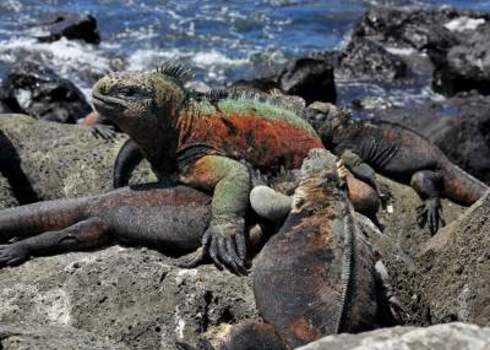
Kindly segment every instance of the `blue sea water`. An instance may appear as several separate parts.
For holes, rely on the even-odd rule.
[[[87,93],[97,76],[115,69],[143,70],[151,68],[166,60],[176,60],[193,68],[195,79],[203,81],[210,85],[220,85],[228,81],[251,76],[271,66],[284,62],[290,57],[313,51],[339,48],[344,43],[354,25],[370,7],[379,5],[439,7],[443,6],[490,11],[490,0],[363,0],[143,0],[0,0],[0,79],[11,64],[28,56],[51,66],[63,75],[71,79]],[[96,17],[103,41],[98,47],[64,40],[49,44],[36,42],[35,36],[41,34],[39,24],[46,20],[47,16],[56,12],[89,13]]]

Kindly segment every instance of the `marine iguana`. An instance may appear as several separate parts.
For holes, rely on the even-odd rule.
[[[250,96],[227,97],[215,100],[194,94],[183,86],[184,69],[167,63],[162,69],[152,72],[125,72],[113,73],[99,80],[93,88],[93,103],[99,113],[109,119],[131,138],[148,161],[159,178],[170,176],[185,184],[213,193],[211,222],[203,238],[203,247],[219,269],[224,266],[239,274],[245,270],[246,244],[244,233],[244,214],[248,204],[248,195],[251,188],[249,167],[269,172],[300,167],[302,161],[311,149],[323,147],[321,140],[311,125],[293,111]]]
[[[89,250],[102,247],[113,242],[151,247],[163,252],[175,254],[189,252],[200,246],[201,238],[209,222],[211,197],[203,192],[184,186],[165,187],[161,183],[128,187],[102,194],[73,199],[63,199],[41,202],[7,209],[0,211],[0,243],[11,243],[0,245],[0,267],[17,265],[32,257],[79,250]]]
[[[253,207],[265,216],[272,209],[263,207],[264,203],[277,203],[275,218],[279,219],[285,211],[291,210],[280,229],[265,245],[253,263],[253,288],[258,310],[265,323],[248,321],[234,327],[229,338],[222,348],[229,350],[251,349],[258,350],[285,350],[295,348],[327,335],[343,332],[361,332],[395,322],[383,289],[383,278],[377,272],[373,250],[361,232],[355,219],[353,209],[343,187],[339,186],[340,179],[336,170],[334,157],[325,150],[314,150],[303,163],[300,183],[291,201],[286,200],[284,195],[262,188],[254,188],[251,195]],[[181,349],[193,349],[184,343],[177,343]]]
[[[445,225],[441,213],[442,209],[439,197],[444,196],[458,203],[465,205],[470,205],[477,201],[488,189],[486,185],[464,171],[450,161],[437,146],[421,135],[410,129],[397,124],[383,121],[363,120],[355,120],[347,113],[336,113],[331,110],[331,105],[324,103],[315,103],[307,107],[303,115],[308,122],[313,125],[321,137],[324,145],[328,150],[341,157],[342,161],[356,177],[372,185],[383,198],[383,195],[376,184],[375,171],[396,181],[411,185],[425,203],[418,210],[418,222],[421,227],[427,224],[432,234],[436,233],[440,225]]]

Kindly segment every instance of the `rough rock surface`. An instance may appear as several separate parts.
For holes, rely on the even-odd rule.
[[[419,292],[416,282],[420,277],[416,269],[416,258],[421,246],[431,238],[428,228],[420,229],[417,224],[417,215],[416,208],[423,203],[413,189],[408,186],[401,185],[380,176],[381,185],[391,193],[390,205],[392,209],[392,214],[385,210],[378,214],[379,220],[385,227],[381,235],[377,234],[371,235],[369,238],[379,252],[381,258],[385,264],[392,279],[392,284],[404,310],[402,314],[403,323],[418,326],[424,326],[432,324],[429,312],[429,302]],[[456,220],[466,209],[443,198],[442,202],[445,220],[449,223]]]
[[[174,349],[174,341],[178,339],[197,342],[200,333],[218,336],[225,325],[256,316],[254,301],[249,279],[221,272],[210,265],[191,270],[183,270],[173,267],[170,260],[155,252],[142,249],[112,247],[105,250],[89,253],[72,253],[55,257],[39,258],[19,267],[0,270],[1,289],[0,324],[19,324],[27,322],[39,325],[62,327],[72,327],[93,333],[102,339],[107,338],[116,343],[123,344],[131,349]]]
[[[484,326],[490,326],[490,191],[486,196],[473,205],[463,216],[443,229],[434,237],[422,246],[416,260],[419,290],[429,302],[431,322],[436,323],[452,321],[457,321],[474,323]]]
[[[114,343],[104,338],[89,332],[67,326],[44,326],[32,324],[6,325],[0,324],[0,348],[4,350],[57,350],[61,349],[66,350],[129,350],[129,348],[123,345]]]
[[[74,123],[79,119],[83,118],[93,110],[86,100],[82,92],[70,81],[61,77],[51,69],[33,61],[26,60],[11,67],[6,78],[2,83],[3,94],[2,101],[13,113],[24,113],[45,120],[67,123]]]
[[[92,15],[83,15],[63,13],[52,14],[52,17],[44,26],[48,32],[45,36],[38,37],[38,40],[42,42],[52,42],[58,40],[63,37],[72,40],[81,40],[88,43],[95,44],[99,44],[101,39],[97,27],[97,21]]]
[[[475,95],[461,96],[437,102],[430,102],[420,105],[413,105],[403,108],[378,109],[367,113],[374,118],[396,122],[414,129],[431,140],[447,155],[449,159],[462,168],[486,183],[490,185],[490,116],[487,112],[490,108],[490,97]]]
[[[22,115],[0,115],[0,129],[16,148],[22,170],[33,190],[41,200],[70,197],[102,192],[110,189],[112,185],[112,166],[119,149],[126,138],[123,134],[118,134],[114,142],[107,142],[99,138],[94,137],[88,129],[77,126],[41,121]],[[148,181],[156,179],[150,174],[148,165],[137,175],[140,179]]]
[[[427,9],[411,9],[383,7],[378,7],[370,10],[365,14],[354,30],[352,36],[356,36],[365,37],[382,44],[400,48],[412,48],[419,51],[436,52],[443,52],[457,42],[456,34],[451,33],[458,33],[461,27],[456,26],[455,20],[459,20],[463,18],[468,18],[474,20],[489,20],[490,14],[477,12],[457,10],[449,8],[429,10]]]
[[[343,334],[326,337],[297,349],[300,350],[325,350],[329,349],[344,350],[371,350],[375,349],[392,350],[400,350],[452,349],[465,350],[484,350],[490,348],[490,328],[481,328],[474,325],[459,323],[449,323],[451,324],[438,325],[426,328],[404,327],[400,327],[388,328],[354,335],[350,334]]]
[[[490,43],[487,41],[490,34],[490,24],[487,23],[480,26],[457,45],[450,48],[445,56],[437,66],[434,72],[433,85],[433,90],[449,96],[452,96],[458,92],[463,91],[477,90],[480,94],[490,95]]]
[[[407,77],[407,65],[401,58],[389,52],[381,45],[371,40],[361,37],[352,37],[348,45],[343,49],[339,58],[338,70],[340,74],[351,79],[355,78],[362,79],[371,79],[387,81]]]

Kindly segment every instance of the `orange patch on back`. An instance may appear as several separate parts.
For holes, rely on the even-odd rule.
[[[277,170],[282,166],[287,169],[298,168],[311,149],[316,148],[323,148],[320,138],[309,131],[290,123],[286,120],[271,120],[261,116],[237,113],[226,117],[216,114],[194,119],[193,124],[189,131],[180,137],[179,144],[179,150],[195,144],[205,144],[212,147],[225,156],[239,160],[243,159],[260,169]]]

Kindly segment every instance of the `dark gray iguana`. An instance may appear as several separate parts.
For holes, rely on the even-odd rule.
[[[390,324],[395,321],[389,306],[381,278],[376,270],[373,250],[361,232],[354,216],[354,211],[343,188],[339,187],[340,182],[332,155],[324,150],[312,151],[310,156],[303,164],[300,183],[293,196],[292,203],[282,194],[258,187],[254,188],[251,195],[252,205],[261,215],[268,216],[273,209],[275,218],[279,218],[291,208],[290,212],[278,232],[266,243],[253,264],[253,286],[257,307],[264,322],[247,321],[234,327],[229,338],[222,348],[229,350],[283,350],[295,348],[330,334],[345,332],[359,332]],[[263,203],[277,203],[278,208],[269,208]],[[181,349],[193,349],[188,345],[179,343]]]
[[[356,177],[372,185],[383,198],[375,180],[375,171],[396,181],[411,185],[425,203],[418,209],[419,215],[418,221],[422,227],[427,223],[432,234],[438,231],[440,222],[444,224],[440,214],[441,210],[440,197],[444,196],[458,203],[465,205],[470,205],[477,201],[487,190],[487,186],[452,163],[437,146],[411,129],[392,123],[380,121],[361,121],[352,119],[347,113],[336,113],[332,111],[331,105],[323,103],[315,103],[305,110],[304,116],[315,128],[321,137],[324,145],[328,150],[341,157],[342,161]]]

